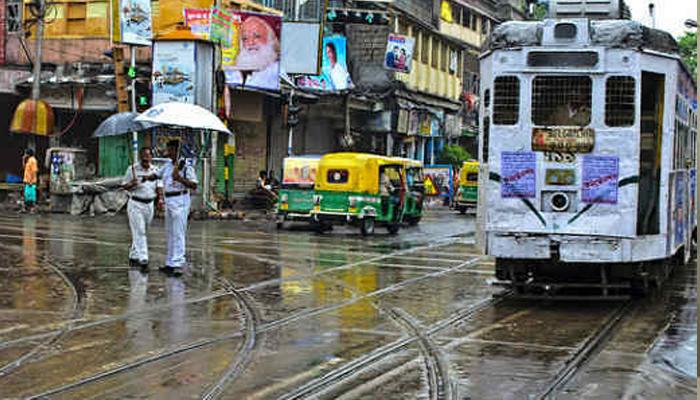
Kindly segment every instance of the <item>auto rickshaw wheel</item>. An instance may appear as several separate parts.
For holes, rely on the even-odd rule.
[[[398,223],[391,223],[393,224],[388,224],[387,227],[388,232],[393,235],[394,234],[398,233],[398,232],[400,228],[400,224]]]
[[[417,226],[421,219],[421,217],[413,217],[408,220],[409,227],[410,226]]]
[[[374,235],[375,226],[375,222],[374,218],[371,217],[367,217],[362,219],[361,224],[361,234],[364,236]]]

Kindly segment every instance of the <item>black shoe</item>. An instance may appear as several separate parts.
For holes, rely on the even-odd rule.
[[[174,271],[175,270],[171,267],[166,265],[159,268],[160,271],[168,275],[173,273]]]
[[[134,259],[129,259],[129,266],[132,267],[137,267],[141,265],[141,264],[138,260]]]
[[[149,270],[149,266],[148,262],[144,262],[146,263],[140,263],[140,270],[143,272],[148,272]]]
[[[183,274],[182,268],[173,268],[172,271],[172,276],[175,277],[181,277]]]

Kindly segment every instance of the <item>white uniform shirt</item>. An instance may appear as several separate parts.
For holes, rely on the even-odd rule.
[[[127,184],[133,180],[133,171],[135,171],[138,184],[130,190],[131,196],[146,200],[155,199],[156,197],[156,188],[162,188],[164,183],[160,180],[142,182],[142,178],[158,173],[158,168],[151,164],[148,169],[144,169],[141,163],[136,163],[133,168],[128,166],[123,180],[123,184]]]
[[[165,194],[185,191],[189,189],[181,183],[174,181],[172,176],[174,165],[170,160],[158,171],[157,176],[163,180],[163,185]],[[197,176],[192,166],[186,165],[184,171],[180,171],[180,176],[194,183],[198,183]]]

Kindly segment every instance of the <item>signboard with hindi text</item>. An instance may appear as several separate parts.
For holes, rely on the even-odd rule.
[[[576,153],[589,153],[593,150],[595,143],[595,132],[593,128],[571,127],[557,127],[553,128],[533,128],[531,145],[533,151],[571,152]]]

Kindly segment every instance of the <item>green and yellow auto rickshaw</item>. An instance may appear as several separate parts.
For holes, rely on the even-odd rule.
[[[277,227],[281,229],[286,221],[311,221],[311,211],[313,207],[314,184],[318,166],[321,156],[316,155],[312,156],[304,156],[288,157],[283,160],[283,174],[276,211],[277,215]]]
[[[421,161],[404,158],[394,158],[404,166],[404,178],[406,182],[407,189],[407,193],[404,204],[404,221],[413,226],[419,223],[422,217],[423,209],[423,202],[425,195],[423,169],[423,164]]]
[[[468,210],[476,212],[478,196],[478,183],[479,165],[478,161],[468,161],[463,163],[462,167],[460,171],[459,187],[457,195],[456,208],[460,213],[465,214]]]
[[[403,163],[394,158],[370,154],[345,152],[328,154],[321,158],[315,184],[314,205],[312,214],[318,230],[322,232],[337,224],[351,224],[359,227],[363,236],[373,235],[376,225],[385,226],[392,235],[399,230],[403,220],[407,189]]]

